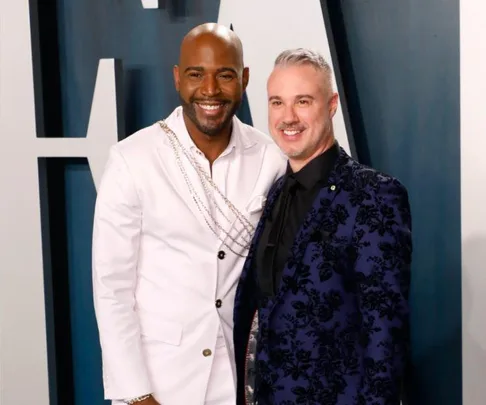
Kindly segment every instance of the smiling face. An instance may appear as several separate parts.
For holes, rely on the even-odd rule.
[[[309,64],[297,64],[299,65],[279,66],[275,67],[268,81],[267,87],[269,108],[269,127],[273,138],[280,148],[289,158],[290,165],[294,171],[298,171],[311,160],[332,146],[334,139],[332,128],[332,120],[337,108],[338,98],[337,94],[333,93],[329,85],[329,81],[324,72]]]
[[[182,44],[180,64],[174,68],[174,76],[176,88],[179,94],[189,133],[193,134],[197,131],[206,136],[217,136],[230,131],[231,127],[231,121],[241,102],[243,93],[248,83],[248,69],[243,67],[243,63],[241,49],[232,41],[215,33],[207,32],[187,40]]]

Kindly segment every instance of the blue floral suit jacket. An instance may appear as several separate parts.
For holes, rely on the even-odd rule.
[[[356,162],[340,147],[340,154],[326,186],[321,189],[295,239],[277,294],[272,298],[259,299],[254,258],[265,220],[270,213],[283,186],[283,177],[272,187],[237,288],[234,315],[234,337],[238,384],[238,404],[279,405],[309,404],[342,405],[398,405],[402,378],[408,353],[409,331],[409,307],[408,302],[412,246],[411,237],[411,219],[407,191],[397,180]],[[258,326],[255,354],[248,343],[255,312]],[[255,366],[253,378],[248,368],[248,361],[253,359]]]

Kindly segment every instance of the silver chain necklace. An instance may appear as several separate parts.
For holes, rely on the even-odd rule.
[[[238,256],[243,257],[247,256],[236,251],[225,241],[229,239],[235,244],[239,246],[245,251],[249,249],[255,229],[245,216],[226,198],[212,179],[200,164],[195,157],[190,154],[184,147],[175,133],[164,121],[159,121],[160,128],[167,134],[179,168],[198,210],[209,228],[223,244],[232,252]],[[231,228],[229,232],[222,226],[204,203],[191,182],[182,161],[181,152],[195,170],[202,185],[207,199],[212,202],[215,208],[231,226],[231,221],[218,204],[211,189],[221,197],[225,204],[235,216],[237,221],[242,227],[243,231],[240,236],[241,242],[231,234]],[[219,231],[223,233],[224,237],[221,237]]]

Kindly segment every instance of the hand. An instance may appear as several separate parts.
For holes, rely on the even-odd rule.
[[[150,397],[142,401],[136,403],[136,405],[161,405],[160,403],[155,400],[153,396],[150,396]]]

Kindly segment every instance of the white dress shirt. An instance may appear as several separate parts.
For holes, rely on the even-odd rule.
[[[210,230],[190,191],[187,181],[220,224],[235,238],[243,232],[242,227],[218,193],[212,192],[221,213],[207,197],[197,173],[184,156],[181,160],[182,170],[166,134],[157,123],[134,134],[113,147],[99,188],[95,213],[93,241],[93,278],[95,307],[102,349],[104,387],[106,399],[120,400],[150,393],[163,405],[235,404],[236,398],[232,328],[235,290],[245,259],[234,253]],[[229,146],[213,163],[211,173],[209,163],[190,138],[179,107],[167,118],[166,123],[176,134],[183,146],[211,177],[223,195],[256,227],[270,187],[285,171],[286,160],[269,137],[233,118],[233,130]],[[226,237],[224,231],[218,230],[219,234],[236,253],[248,253]]]

